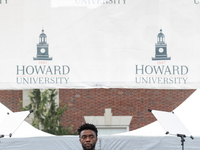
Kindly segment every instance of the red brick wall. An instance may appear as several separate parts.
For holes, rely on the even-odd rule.
[[[184,100],[188,98],[195,90],[170,90],[148,89],[59,89],[59,97],[61,102],[61,106],[66,104],[70,104],[69,108],[62,119],[62,125],[66,126],[70,124],[74,126],[74,131],[83,123],[85,122],[83,116],[103,116],[104,114],[105,108],[112,108],[112,112],[114,116],[133,116],[130,126],[130,130],[136,129],[140,127],[144,126],[156,120],[153,115],[146,110],[150,109],[167,111],[171,111],[181,104]],[[20,111],[19,106],[19,101],[22,100],[22,90],[0,90],[0,102],[2,103],[14,112]]]
[[[148,112],[148,109],[156,110],[171,111],[175,109],[178,106],[192,94],[196,90],[170,90],[148,89],[59,89],[59,97],[61,102],[61,106],[68,104],[70,105],[68,110],[62,119],[62,125],[68,126],[66,125],[72,124],[75,130],[85,121],[83,116],[103,116],[104,114],[105,108],[112,108],[113,116],[133,116],[130,126],[130,131],[146,125],[156,120],[152,114]]]
[[[16,112],[20,111],[19,103],[21,99],[22,101],[22,90],[0,90],[0,102],[10,109],[11,111]]]

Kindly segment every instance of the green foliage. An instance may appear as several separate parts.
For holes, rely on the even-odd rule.
[[[35,89],[31,91],[30,91],[29,95],[31,103],[27,106],[22,109],[25,110],[33,110],[33,113],[34,117],[32,121],[32,125],[37,128],[49,133],[56,135],[65,135],[74,134],[76,133],[71,133],[72,126],[64,127],[59,124],[60,123],[60,119],[63,115],[66,110],[67,112],[68,106],[68,105],[63,106],[65,107],[58,107],[58,106],[55,101],[58,93],[59,92],[55,89],[48,89],[42,92],[41,91],[40,89]]]

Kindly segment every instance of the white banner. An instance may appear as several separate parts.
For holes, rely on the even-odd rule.
[[[200,88],[200,18],[200,5],[198,0],[92,0],[1,0],[0,7],[0,66],[1,72],[0,85],[0,89],[21,89],[44,88],[140,88],[185,89],[193,89]]]

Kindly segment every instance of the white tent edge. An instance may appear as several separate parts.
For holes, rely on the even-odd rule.
[[[181,121],[191,133],[193,137],[200,137],[200,129],[199,131],[200,123],[200,119],[197,119],[200,114],[200,109],[198,108],[200,105],[200,89],[197,89],[193,94],[189,96],[186,100],[175,109],[173,111],[178,117]],[[117,134],[115,135],[120,135],[120,136],[124,135],[133,136],[165,136],[166,131],[164,130],[158,121],[156,121],[154,122],[149,124],[145,126],[135,130],[123,133]]]
[[[23,121],[19,127],[17,129],[12,135],[11,138],[19,138],[34,137],[52,136],[53,136],[53,135],[42,131],[38,129],[37,129],[25,121]],[[7,114],[8,113],[13,113],[13,112],[1,103],[0,104],[0,125],[6,116]],[[5,136],[5,138],[9,138],[9,136]]]

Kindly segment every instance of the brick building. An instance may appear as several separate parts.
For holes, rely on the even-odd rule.
[[[74,132],[83,122],[84,124],[89,117],[92,121],[96,120],[98,128],[101,128],[101,126],[105,129],[106,127],[118,129],[133,130],[144,126],[156,120],[153,115],[147,111],[148,109],[168,111],[172,111],[190,96],[195,90],[193,89],[188,90],[162,89],[59,89],[59,95],[60,105],[63,106],[66,104],[69,104],[69,109],[65,113],[61,123],[62,125],[66,126],[70,124],[73,126]],[[20,111],[19,104],[20,100],[24,99],[24,90],[0,90],[0,102],[2,103],[14,112]],[[108,121],[106,122],[102,117],[106,117],[106,113],[108,119],[115,120],[114,123]],[[130,118],[122,118],[124,117],[128,117]],[[131,121],[126,121],[128,119]],[[107,113],[104,112],[107,110]],[[123,122],[120,124],[119,122]]]

